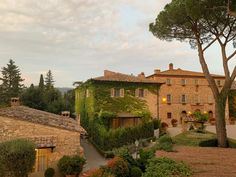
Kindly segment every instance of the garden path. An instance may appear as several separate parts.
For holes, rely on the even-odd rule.
[[[84,154],[86,159],[86,163],[84,169],[84,171],[88,171],[86,170],[93,168],[97,168],[101,166],[101,165],[105,165],[107,161],[108,160],[104,158],[96,149],[87,139],[82,139],[81,137],[81,145],[84,149]]]

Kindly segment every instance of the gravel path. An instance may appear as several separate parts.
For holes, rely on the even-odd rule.
[[[177,152],[173,152],[157,151],[156,155],[159,157],[162,156],[168,157],[175,160],[182,161],[183,161],[190,165],[194,172],[194,173],[193,177],[236,177],[236,149],[213,148],[198,147],[177,146],[179,147],[176,147]]]

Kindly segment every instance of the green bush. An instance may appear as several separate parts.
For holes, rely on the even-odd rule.
[[[101,150],[106,151],[112,150],[112,149],[121,147],[121,146],[130,144],[134,143],[136,139],[142,139],[146,138],[153,137],[154,133],[154,131],[153,122],[144,123],[134,127],[123,128],[113,129],[107,130],[105,126],[100,124],[99,122],[94,121],[90,123],[89,131],[90,137],[91,135],[92,140]]]
[[[142,170],[140,168],[136,167],[132,167],[130,171],[130,177],[141,177],[142,175]]]
[[[76,155],[74,156],[64,156],[59,160],[58,165],[59,170],[65,175],[79,175],[82,171],[83,167],[85,163],[85,159],[83,157]]]
[[[197,121],[201,121],[205,122],[208,121],[209,115],[208,117],[208,113],[194,112],[193,114]]]
[[[158,150],[163,150],[169,152],[175,151],[173,149],[173,142],[172,138],[168,135],[164,135],[160,137],[158,141],[158,144],[156,144],[155,149]]]
[[[217,139],[208,139],[210,140],[205,140],[200,142],[199,145],[201,147],[217,147],[218,146],[218,142]]]
[[[185,164],[182,162],[178,163],[171,159],[165,158],[154,158],[150,160],[145,173],[144,173],[142,177],[174,177],[172,176],[179,177],[184,177],[191,176],[192,173],[190,168]]]
[[[155,150],[151,149],[146,150],[142,149],[140,149],[139,154],[140,157],[139,158],[137,161],[140,168],[143,172],[144,172],[148,163],[148,160],[152,159],[155,155]]]
[[[128,164],[125,160],[120,157],[116,157],[114,158],[109,161],[108,160],[107,166],[112,174],[113,174],[117,177],[128,177],[129,175],[129,171]]]
[[[154,119],[153,122],[154,128],[155,130],[160,128],[161,123],[159,119]]]
[[[48,168],[45,170],[44,177],[53,177],[55,173],[55,170],[52,168]]]
[[[1,164],[0,167],[2,170],[2,176],[4,175],[3,172],[4,173],[8,176],[12,176],[23,177],[27,176],[32,170],[35,162],[35,145],[30,141],[23,139],[16,139],[18,140],[13,140],[4,142],[0,144],[0,160]]]

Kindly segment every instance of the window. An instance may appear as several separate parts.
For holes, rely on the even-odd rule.
[[[116,88],[112,88],[111,91],[111,97],[124,97],[124,89]]]
[[[198,78],[197,80],[196,78],[194,82],[196,87],[197,85],[198,87],[199,83]]]
[[[181,85],[184,86],[186,85],[186,79],[181,79]]]
[[[200,104],[200,99],[199,95],[195,95],[195,104]]]
[[[51,148],[46,148],[42,149],[36,149],[36,158],[34,170],[35,172],[44,171],[48,168],[48,165],[49,157],[52,152],[51,153]]]
[[[167,102],[169,105],[172,101],[172,97],[171,94],[167,94]]]
[[[185,94],[181,95],[181,103],[185,104],[186,102],[187,104],[187,99]]]
[[[167,118],[170,119],[172,118],[172,113],[171,112],[167,112]]]
[[[138,97],[144,97],[145,93],[144,95],[144,89],[139,88],[135,90],[135,96]]]
[[[221,80],[217,80],[217,86],[221,87],[222,85],[221,84]]]
[[[114,97],[120,97],[120,89],[114,89]]]
[[[167,79],[166,82],[167,85],[171,85],[171,79]]]

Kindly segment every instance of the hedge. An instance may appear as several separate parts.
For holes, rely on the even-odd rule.
[[[118,148],[124,145],[127,145],[135,142],[135,140],[143,139],[151,137],[155,136],[154,135],[154,129],[153,122],[144,123],[133,127],[124,128],[112,129],[107,130],[104,125],[102,125],[96,122],[90,123],[89,132],[93,142],[101,149],[104,151],[108,151],[113,149],[114,148]]]

